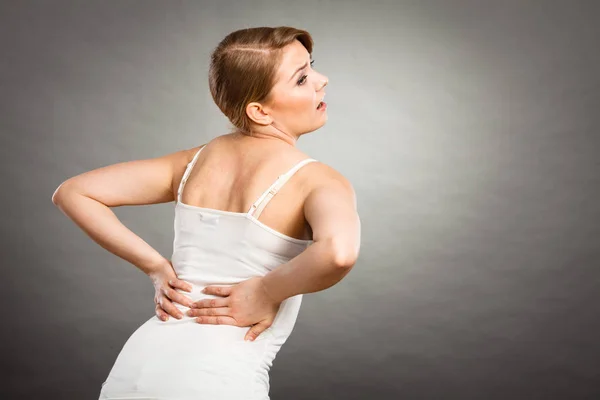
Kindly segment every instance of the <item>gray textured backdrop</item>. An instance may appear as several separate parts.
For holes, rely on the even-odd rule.
[[[145,274],[97,246],[51,203],[52,192],[66,178],[110,163],[156,156],[200,144],[227,131],[227,122],[212,102],[206,81],[210,50],[229,32],[243,27],[289,25],[308,29],[315,37],[315,67],[328,76],[329,122],[324,128],[300,139],[299,148],[342,172],[355,186],[363,228],[361,256],[350,276],[329,290],[306,296],[294,332],[274,362],[271,374],[272,399],[591,399],[600,397],[599,333],[600,243],[600,40],[597,1],[292,1],[112,1],[3,1],[0,6],[0,152],[2,167],[2,273],[0,296],[2,303],[2,399],[95,399],[121,347],[136,328],[153,315],[153,288]],[[123,222],[166,256],[171,253],[173,204],[116,209]]]

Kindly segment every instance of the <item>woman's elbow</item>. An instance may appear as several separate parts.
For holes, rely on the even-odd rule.
[[[68,190],[68,184],[67,186],[68,181],[65,181],[58,186],[54,192],[51,199],[53,204],[56,206],[59,206],[65,194]]]
[[[333,263],[336,267],[345,268],[349,269],[353,267],[358,259],[359,251],[359,246],[350,244],[346,242],[344,243],[333,244]]]

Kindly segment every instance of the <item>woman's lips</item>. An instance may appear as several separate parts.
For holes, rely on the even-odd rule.
[[[327,107],[327,103],[323,102],[320,102],[317,108],[317,110],[322,111],[326,109]]]

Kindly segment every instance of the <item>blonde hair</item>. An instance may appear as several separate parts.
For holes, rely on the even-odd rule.
[[[313,43],[312,37],[307,31],[290,27],[259,27],[237,30],[227,35],[212,52],[209,73],[209,86],[214,102],[230,121],[236,129],[246,134],[251,134],[251,121],[246,112],[246,106],[251,102],[261,102],[268,101],[268,97],[275,82],[277,69],[281,61],[283,48],[297,39],[312,55]]]

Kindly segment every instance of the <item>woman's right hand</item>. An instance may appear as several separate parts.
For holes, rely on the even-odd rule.
[[[176,302],[191,308],[194,302],[189,298],[174,289],[181,289],[191,293],[192,288],[191,284],[182,280],[178,279],[170,261],[166,261],[165,266],[156,271],[148,274],[153,283],[155,290],[154,302],[156,303],[155,312],[159,319],[166,322],[170,315],[180,320],[183,316],[182,312],[172,303]]]

